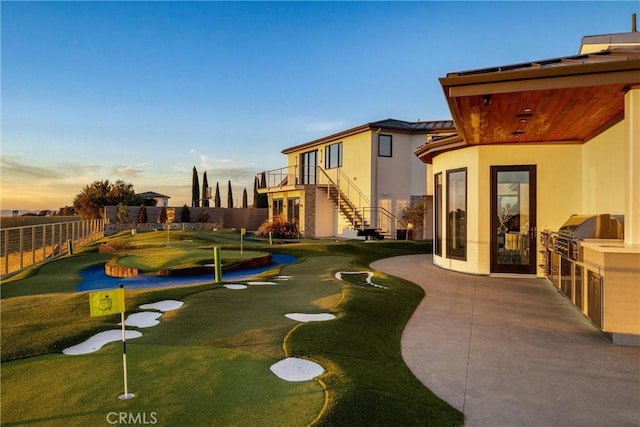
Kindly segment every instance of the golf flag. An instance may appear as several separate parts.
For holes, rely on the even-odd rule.
[[[93,292],[89,293],[90,301],[90,313],[91,317],[103,316],[113,314],[123,313],[125,308],[124,289],[122,288],[107,291]]]

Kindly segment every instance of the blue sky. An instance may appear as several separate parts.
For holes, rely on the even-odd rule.
[[[171,196],[171,206],[190,204],[192,167],[207,173],[210,186],[219,181],[224,201],[228,179],[233,182],[235,199],[240,200],[244,186],[251,195],[255,173],[287,165],[282,149],[363,124],[391,117],[405,121],[450,119],[438,78],[452,72],[577,54],[582,36],[631,31],[631,14],[640,12],[639,1],[610,2],[170,2],[1,2],[1,98],[2,104],[1,209],[55,209],[72,204],[73,197],[94,180],[120,179],[133,184],[136,192],[155,191]]]

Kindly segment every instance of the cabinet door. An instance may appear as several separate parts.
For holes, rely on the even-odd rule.
[[[587,315],[598,327],[602,328],[602,279],[600,275],[591,271],[588,272],[587,293]]]

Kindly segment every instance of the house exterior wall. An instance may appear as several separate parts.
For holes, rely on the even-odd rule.
[[[372,143],[376,157],[374,170],[377,190],[375,196],[379,205],[390,211],[394,215],[400,219],[402,210],[410,204],[411,196],[426,196],[426,184],[424,164],[414,155],[415,150],[425,142],[425,136],[397,133],[380,132],[382,133],[392,135],[392,157],[381,157],[377,155],[377,134],[373,138]],[[388,228],[391,224],[385,224]]]
[[[443,256],[434,256],[434,263],[447,269],[476,274],[490,274],[490,210],[490,166],[509,165],[537,165],[537,227],[538,233],[546,228],[558,229],[571,214],[581,213],[583,195],[582,176],[582,146],[577,144],[569,144],[513,145],[489,145],[469,147],[441,154],[433,159],[433,173],[443,172],[443,196],[447,193],[446,171],[461,168],[467,168],[467,210],[468,214],[467,237],[467,261],[446,258],[446,244],[443,245]],[[442,218],[446,218],[446,198],[442,206]],[[543,272],[539,270],[538,273],[541,277]],[[446,228],[443,233],[446,237]]]
[[[415,149],[425,143],[425,134],[412,134],[383,130],[370,129],[286,154],[289,173],[296,175],[298,184],[300,184],[300,155],[317,150],[317,164],[325,171],[326,175],[333,183],[338,185],[356,207],[365,210],[370,227],[378,228],[393,234],[396,226],[395,222],[373,212],[368,207],[381,206],[397,217],[401,216],[402,209],[408,205],[412,196],[426,196],[426,184],[424,164],[414,155]],[[351,238],[357,237],[357,233],[347,218],[339,214],[335,205],[326,198],[326,193],[318,188],[313,198],[316,211],[314,218],[313,234],[309,233],[310,229],[307,221],[305,235],[312,237],[322,237],[335,236]],[[342,142],[342,167],[326,169],[325,164],[328,146]],[[392,135],[392,157],[378,157],[378,134]],[[274,198],[286,198],[287,195],[276,192],[270,195],[270,201]],[[318,183],[322,184],[326,178],[320,172],[316,178]],[[309,204],[306,203],[307,220]]]
[[[622,190],[625,186],[625,171],[623,166],[625,162],[625,123],[621,122],[584,144],[582,151],[583,169],[582,174],[583,194],[582,213],[589,214],[606,213],[623,214],[625,210],[625,194]]]

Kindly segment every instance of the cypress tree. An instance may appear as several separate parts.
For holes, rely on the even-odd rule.
[[[228,184],[228,198],[227,202],[228,208],[233,208],[233,196],[232,191],[231,182],[229,179]]]
[[[260,208],[268,208],[268,195],[266,194],[260,194],[258,197],[257,207]],[[262,171],[260,186],[259,188],[267,188],[266,177],[266,173]]]
[[[242,208],[248,208],[248,197],[246,188],[244,188],[243,193],[242,204]]]
[[[208,191],[208,187],[207,172],[205,171],[203,175],[202,196],[202,207],[209,207]]]
[[[252,207],[255,208],[257,208],[258,199],[259,193],[258,195],[258,190],[259,180],[257,174],[254,179],[254,186],[253,199],[253,203]]]
[[[221,207],[221,200],[219,188],[219,184],[220,183],[216,182],[216,188],[214,202],[214,206],[217,208]]]
[[[193,167],[192,180],[192,207],[197,207],[199,206],[200,194],[199,182],[197,170],[195,166]]]

